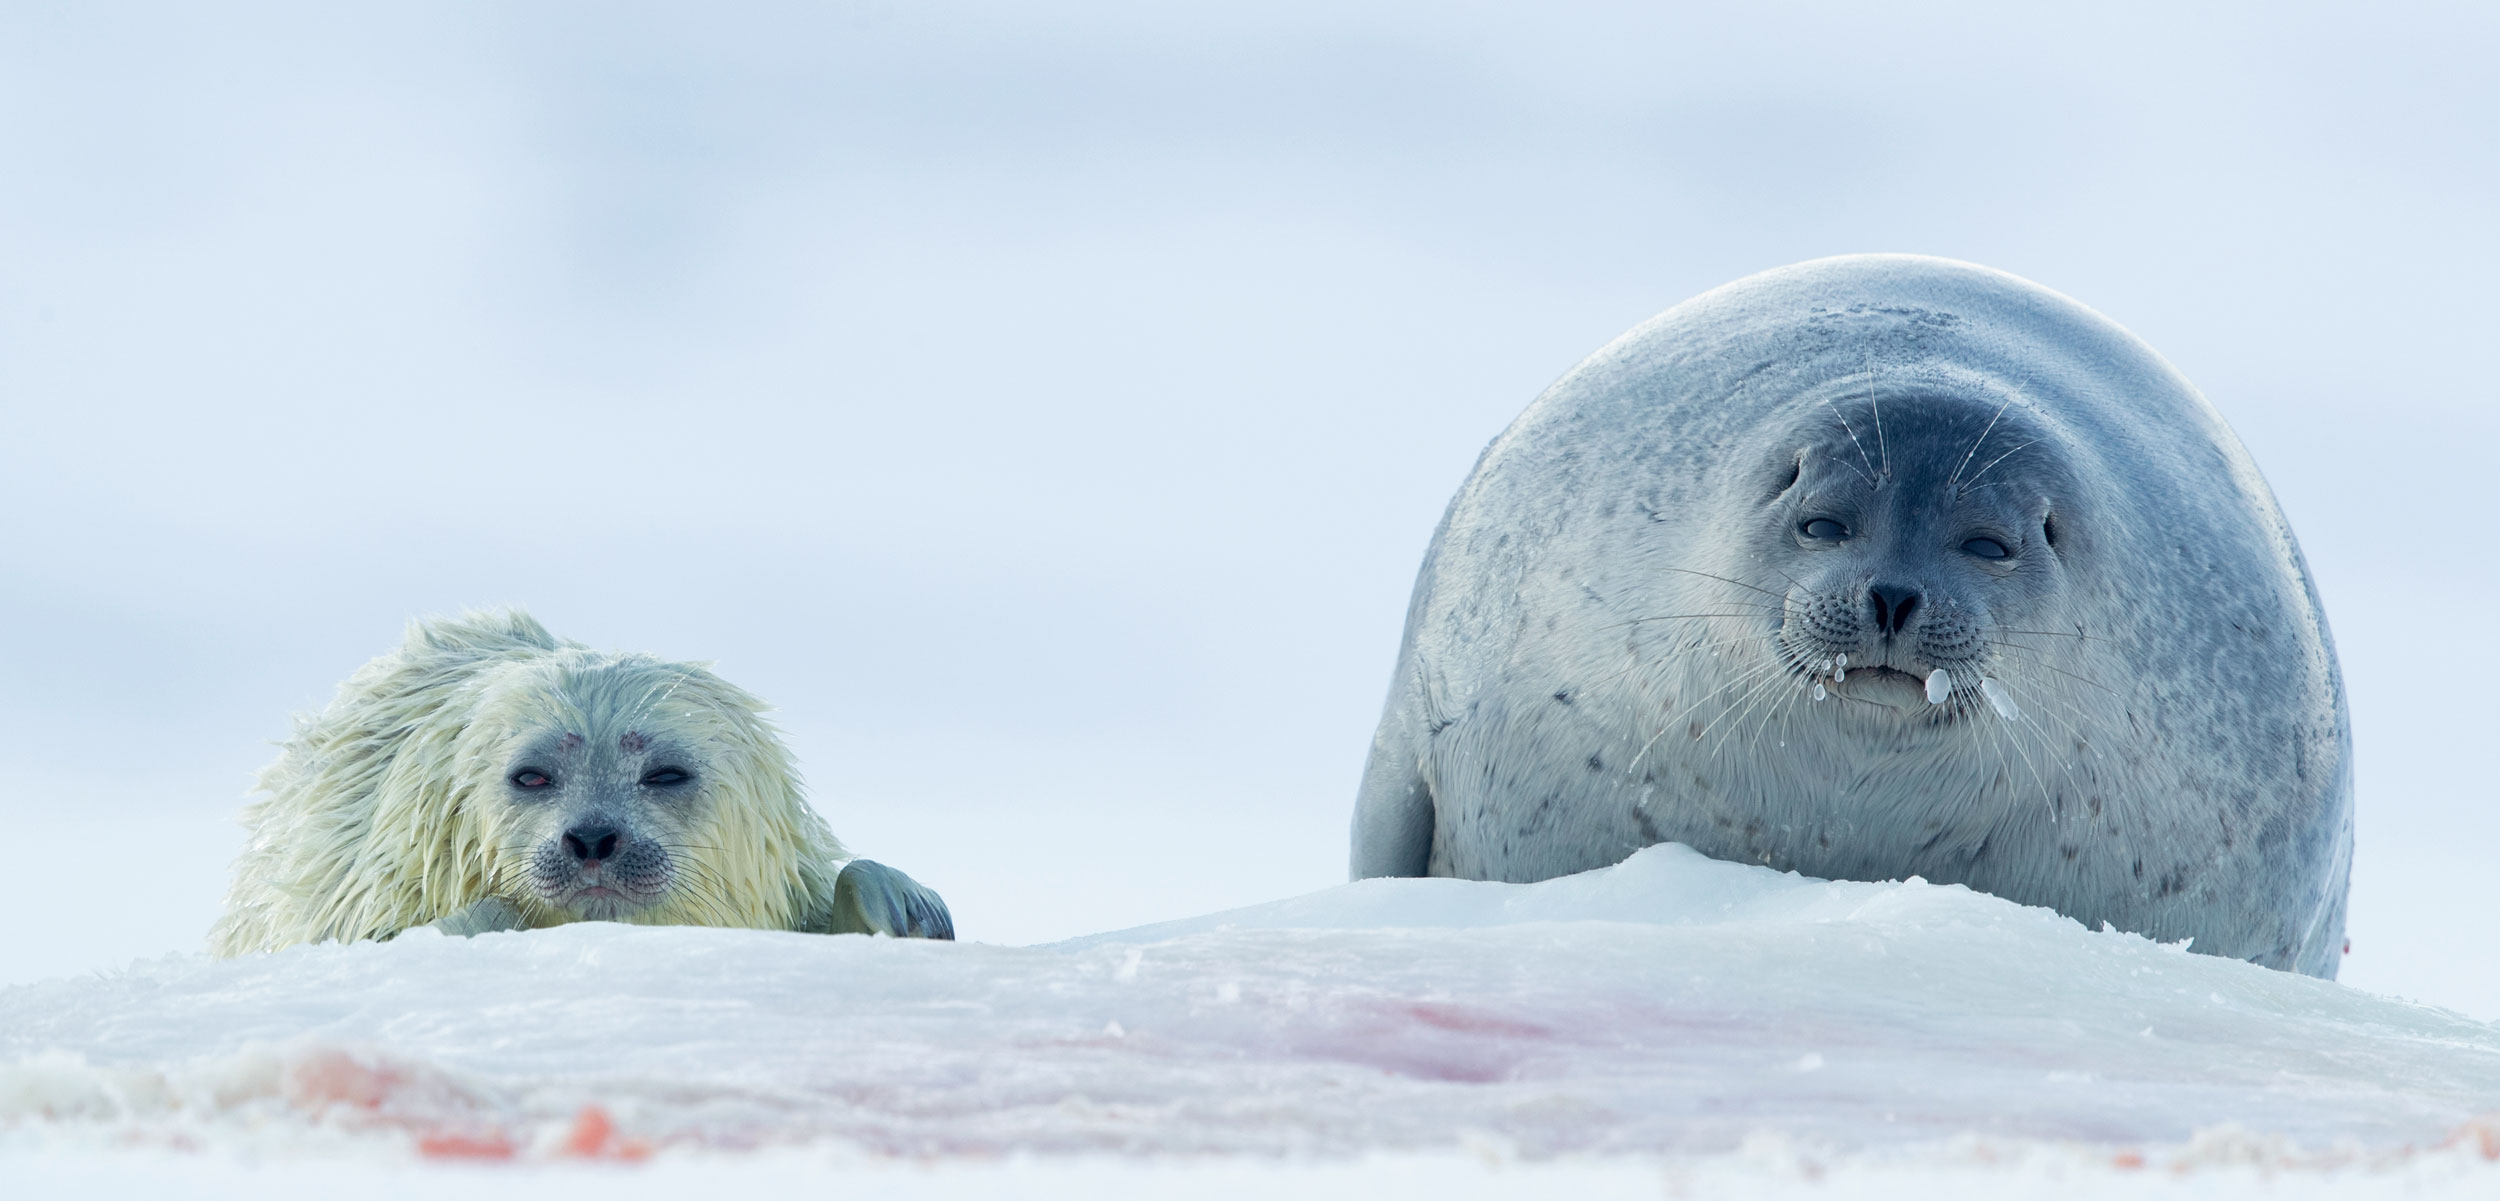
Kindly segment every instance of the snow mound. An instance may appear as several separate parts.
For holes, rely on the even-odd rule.
[[[1625,1154],[1681,1163],[1776,1144],[1861,1161],[2039,1154],[2046,1147],[2102,1165],[2209,1161],[2368,1167],[2445,1146],[2463,1163],[2499,1153],[2500,1028],[2447,1013],[2108,932],[1951,886],[1825,882],[1720,862],[1664,845],[1607,870],[1529,886],[1434,880],[1368,881],[1239,911],[1031,948],[596,924],[461,940],[421,931],[387,944],[307,947],[229,962],[186,956],[0,992],[0,1149],[22,1166],[109,1147],[210,1148],[252,1154],[633,1161],[761,1150],[988,1163],[1002,1156],[1096,1153],[1343,1160],[1492,1148],[1502,1157],[1557,1164]]]

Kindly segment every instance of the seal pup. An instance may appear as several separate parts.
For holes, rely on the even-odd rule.
[[[1748,277],[1676,306],[1604,347],[1548,389],[1487,449],[1449,507],[1423,562],[1353,819],[1353,876],[1434,875],[1525,882],[1602,867],[1657,841],[1818,877],[1947,881],[2211,953],[2329,978],[2339,966],[2352,838],[2349,720],[2331,639],[2302,555],[2260,472],[2213,408],[2150,348],[2100,314],[2028,281],[1973,265],[1911,255],[1821,259]]]
[[[403,646],[356,671],[321,714],[304,720],[258,783],[266,795],[243,815],[251,833],[210,946],[225,957],[308,942],[383,939],[424,924],[462,935],[592,920],[743,927],[952,939],[951,917],[940,897],[897,870],[851,857],[805,800],[787,752],[756,699],[699,665],[586,649],[516,611],[411,623]]]

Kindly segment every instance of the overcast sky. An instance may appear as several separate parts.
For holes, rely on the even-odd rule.
[[[2495,592],[2486,465],[2500,425],[2487,351],[2499,322],[2494,18],[2471,6],[2372,8],[2104,6],[2047,16],[1994,5],[1555,5],[493,4],[100,6],[24,1],[0,7],[0,793],[12,868],[0,877],[0,982],[197,949],[242,836],[232,820],[271,744],[414,615],[520,603],[571,639],[703,660],[775,702],[820,806],[846,841],[943,889],[971,939],[1046,940],[1307,891],[1342,879],[1348,810],[1421,550],[1476,452],[1549,381],[1625,328],[1698,291],[1763,268],[1842,251],[1917,251],[1989,263],[2065,292],[2136,330],[2201,386],[2251,446],[2304,542],[2340,645],[2355,718],[2360,818],[2347,981],[2500,1018],[2492,672],[2469,632]]]

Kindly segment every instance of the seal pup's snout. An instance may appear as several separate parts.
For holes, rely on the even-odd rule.
[[[675,884],[675,865],[667,848],[612,814],[592,813],[578,816],[542,836],[529,857],[528,883],[538,899],[576,920],[617,920],[663,903]]]
[[[576,826],[564,832],[561,843],[575,860],[586,866],[594,866],[614,856],[619,842],[619,834],[612,825],[601,824]]]

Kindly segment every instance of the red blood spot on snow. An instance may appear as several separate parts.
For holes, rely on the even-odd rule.
[[[650,1156],[650,1145],[639,1140],[617,1138],[613,1121],[601,1106],[587,1104],[579,1112],[561,1147],[562,1153],[578,1157],[638,1162]]]
[[[600,1106],[590,1105],[583,1107],[577,1115],[574,1124],[563,1145],[565,1153],[578,1156],[595,1156],[601,1153],[612,1136],[614,1129],[612,1121]]]
[[[401,1074],[386,1067],[364,1063],[342,1051],[324,1048],[312,1051],[288,1064],[281,1084],[288,1100],[302,1110],[319,1110],[337,1103],[370,1110],[379,1108],[403,1082]]]
[[[2500,1127],[2487,1122],[2474,1124],[2469,1128],[2481,1157],[2487,1160],[2500,1160]]]
[[[2500,1114],[2485,1114],[2469,1120],[2454,1129],[2437,1145],[2442,1148],[2468,1147],[2487,1160],[2500,1160]]]
[[[2140,1170],[2146,1165],[2146,1159],[2141,1153],[2133,1151],[2124,1151],[2113,1155],[2111,1162],[2114,1167],[2124,1170]]]
[[[500,1132],[491,1132],[483,1135],[441,1134],[422,1136],[418,1142],[418,1150],[421,1155],[431,1158],[486,1160],[511,1160],[516,1154],[515,1144]]]

